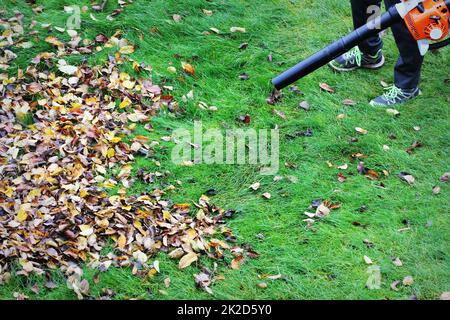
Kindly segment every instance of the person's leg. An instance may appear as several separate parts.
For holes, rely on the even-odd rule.
[[[351,71],[359,68],[374,69],[380,68],[384,65],[385,61],[382,51],[383,43],[379,35],[376,35],[366,40],[346,53],[333,60],[329,64],[334,70],[342,72],[347,71]],[[356,29],[364,25],[372,18],[376,18],[376,14],[380,13],[381,0],[350,0],[351,4],[354,27]]]
[[[396,24],[391,28],[398,48],[400,53],[400,57],[396,63],[394,76],[395,84],[398,88],[405,89],[412,89],[417,88],[420,80],[421,69],[423,62],[423,57],[420,53],[416,41],[411,34],[405,23],[401,22]],[[401,1],[396,0],[385,0],[386,7],[390,7]]]
[[[420,90],[418,87],[423,59],[418,48],[416,40],[415,40],[404,22],[400,22],[391,27],[400,55],[394,70],[394,86],[388,88],[386,93],[374,99],[369,103],[373,106],[378,106],[385,107],[401,103],[406,102],[420,95]],[[400,2],[399,0],[385,0],[386,7],[388,8]]]
[[[356,29],[366,24],[371,17],[377,12],[372,10],[371,6],[378,7],[378,12],[381,13],[381,0],[351,0],[351,4],[353,20],[354,28]],[[363,42],[359,46],[360,50],[365,54],[371,55],[375,55],[383,48],[383,43],[379,35],[376,35]]]

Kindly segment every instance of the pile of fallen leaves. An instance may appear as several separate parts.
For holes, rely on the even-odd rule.
[[[228,250],[241,263],[243,259],[243,249],[227,244],[235,241],[233,234],[223,224],[223,219],[232,215],[234,211],[226,211],[210,204],[207,196],[202,196],[198,202],[177,204],[170,202],[168,194],[176,188],[172,185],[162,189],[150,186],[151,191],[137,196],[127,196],[127,188],[133,184],[132,163],[136,155],[150,156],[156,143],[145,136],[132,135],[137,123],[148,123],[152,115],[168,104],[161,88],[148,79],[136,79],[120,71],[118,65],[125,60],[120,51],[102,66],[71,66],[51,53],[41,53],[25,71],[19,70],[13,78],[4,72],[0,75],[0,284],[9,281],[12,276],[27,276],[32,273],[48,275],[47,269],[61,269],[67,277],[68,286],[76,292],[79,298],[89,294],[89,284],[83,276],[80,264],[86,264],[103,272],[111,266],[131,267],[135,275],[152,276],[160,271],[159,261],[150,259],[158,252],[167,252],[172,259],[179,259],[179,268],[186,268],[203,255],[213,259],[222,259]],[[196,274],[196,284],[210,292],[212,271]],[[15,31],[10,28],[2,39],[10,44],[17,43],[11,36],[22,34],[23,30],[17,26]],[[12,51],[1,49],[1,62],[8,69],[7,64],[16,57]],[[21,26],[21,15],[7,21],[11,25]],[[118,194],[110,196],[105,190],[118,187]],[[64,46],[55,40],[53,44],[61,51]],[[125,40],[118,46],[121,50],[128,45]],[[49,280],[48,287],[54,287]]]

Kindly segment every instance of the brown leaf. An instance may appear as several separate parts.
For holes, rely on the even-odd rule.
[[[342,183],[346,181],[347,179],[344,175],[344,174],[339,172],[337,175],[337,177],[338,181]]]
[[[414,280],[412,276],[406,276],[403,280],[402,282],[404,286],[411,286],[414,282]]]
[[[108,37],[103,34],[99,34],[95,37],[95,41],[99,43],[106,43],[108,41]]]
[[[212,272],[208,269],[203,267],[202,272],[199,273],[194,275],[195,282],[197,287],[202,288],[209,293],[212,294],[212,290],[208,287],[212,284]]]
[[[240,121],[246,124],[249,124],[251,122],[251,118],[250,115],[246,114],[247,115],[241,115],[239,118]]]
[[[282,92],[278,90],[273,90],[271,94],[266,100],[267,103],[271,105],[275,105],[277,103],[281,101],[282,96]]]
[[[330,85],[329,85],[326,83],[320,83],[319,85],[321,89],[327,92],[331,93],[335,93],[334,87],[333,89]]]
[[[421,142],[419,141],[414,141],[411,146],[406,149],[406,151],[408,154],[412,154],[415,149],[420,148],[423,146]]]
[[[357,105],[357,102],[354,101],[350,99],[344,99],[342,103],[347,106],[353,106]]]
[[[126,237],[122,234],[118,237],[117,244],[118,248],[123,249],[125,246],[127,241]]]
[[[194,262],[198,260],[198,258],[197,254],[193,252],[189,252],[180,259],[179,264],[179,268],[182,269],[183,269],[189,266]]]
[[[244,262],[244,256],[242,255],[240,255],[236,257],[231,261],[231,268],[235,270],[241,269],[240,268],[241,266]]]
[[[377,180],[379,179],[379,175],[376,171],[369,169],[367,169],[365,175],[365,177],[369,178],[371,180]]]
[[[272,112],[279,117],[283,119],[286,119],[286,117],[285,113],[274,108],[273,110],[272,108]]]
[[[195,71],[194,67],[190,64],[185,62],[182,62],[182,67],[185,72],[189,74],[194,76],[195,75]]]

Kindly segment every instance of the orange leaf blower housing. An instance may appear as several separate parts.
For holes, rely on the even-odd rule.
[[[418,4],[417,7],[410,11],[404,18],[406,24],[411,33],[416,40],[420,40],[427,39],[433,41],[437,41],[445,38],[449,32],[449,9],[446,5],[444,0],[426,0]]]

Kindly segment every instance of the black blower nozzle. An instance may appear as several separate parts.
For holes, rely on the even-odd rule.
[[[272,82],[276,89],[280,90],[320,68],[339,56],[343,54],[363,41],[373,36],[395,24],[403,21],[395,6],[393,6],[385,13],[380,17],[370,21],[365,25],[359,28],[325,48],[273,79]]]

